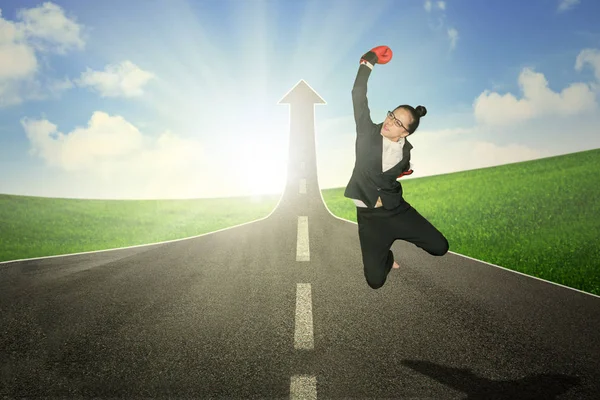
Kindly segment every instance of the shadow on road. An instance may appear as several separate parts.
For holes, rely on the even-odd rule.
[[[528,376],[520,379],[509,381],[496,381],[472,374],[471,370],[444,366],[426,361],[403,360],[402,364],[445,385],[468,395],[468,399],[502,400],[515,399],[554,399],[570,390],[571,388],[580,384],[580,378],[562,374],[541,374]]]

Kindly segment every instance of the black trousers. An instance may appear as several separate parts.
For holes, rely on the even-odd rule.
[[[383,207],[373,208],[357,207],[357,220],[365,277],[368,284],[372,289],[377,289],[383,286],[392,267],[394,260],[394,255],[390,249],[395,240],[404,240],[414,244],[432,255],[439,256],[446,254],[449,248],[448,242],[444,235],[406,201],[394,209],[388,210]]]

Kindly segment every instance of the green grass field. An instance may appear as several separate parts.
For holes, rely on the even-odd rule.
[[[180,200],[94,200],[62,199],[6,195],[0,195],[0,261],[4,261],[106,249],[159,242],[203,234],[265,217],[275,208],[281,195],[265,196],[258,202],[249,197],[214,199]]]
[[[452,251],[594,294],[600,294],[600,168],[600,149],[566,155],[476,170],[422,178],[401,180],[406,200],[443,232],[448,239]],[[265,217],[272,211],[279,199],[279,195],[264,197],[259,203],[247,198],[143,201],[58,199],[5,195],[0,195],[0,261],[105,249],[169,240],[210,232]],[[334,215],[356,222],[355,204],[343,197],[343,188],[322,190],[327,206]]]

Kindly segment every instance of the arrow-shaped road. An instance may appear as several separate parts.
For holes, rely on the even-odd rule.
[[[397,241],[393,246],[402,268],[392,271],[382,289],[372,290],[364,279],[356,224],[336,218],[325,208],[317,182],[314,142],[314,104],[325,102],[302,80],[280,101],[291,105],[291,132],[287,187],[277,207],[267,218],[194,238],[141,247],[21,261],[0,264],[0,393],[3,397],[198,398],[346,398],[593,399],[600,393],[600,298],[452,253],[437,258],[406,242]]]

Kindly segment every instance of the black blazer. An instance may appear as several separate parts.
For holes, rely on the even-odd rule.
[[[410,166],[410,151],[413,147],[406,139],[403,148],[403,158],[398,164],[386,171],[382,172],[382,154],[383,138],[380,132],[383,123],[376,124],[371,120],[367,97],[367,83],[371,70],[367,65],[360,64],[352,91],[352,96],[357,137],[355,147],[355,165],[350,179],[344,193],[344,197],[362,200],[369,208],[373,208],[380,196],[384,208],[393,209],[406,202],[403,198],[402,186],[397,179],[401,173],[408,170]]]

